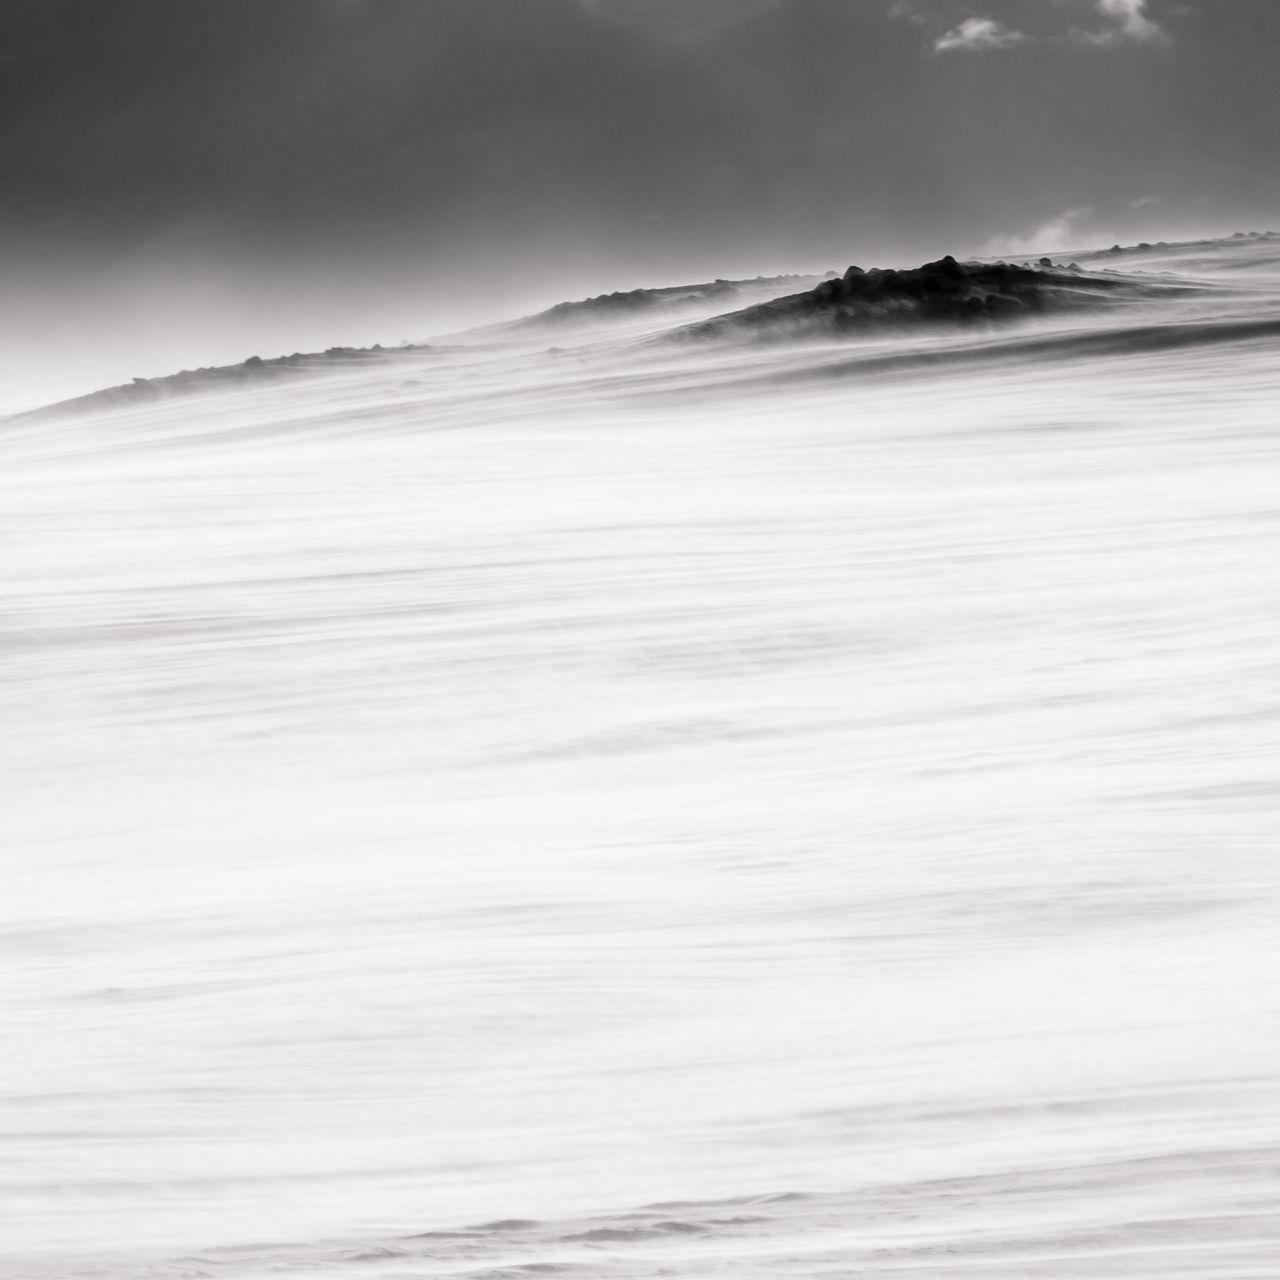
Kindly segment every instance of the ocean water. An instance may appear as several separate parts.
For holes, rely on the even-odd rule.
[[[1280,1251],[1280,823],[1280,241],[1155,250],[1122,263],[1208,282],[1205,294],[1027,327],[834,344],[671,347],[642,340],[658,319],[594,334],[392,355],[316,377],[0,429],[4,867],[0,1175],[0,1273],[25,1280],[514,1277],[1272,1278]]]

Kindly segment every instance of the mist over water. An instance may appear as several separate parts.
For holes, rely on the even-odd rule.
[[[6,531],[3,700],[6,801],[6,1056],[0,1086],[4,1272],[19,1277],[503,1276],[1239,1277],[1268,1274],[1280,1240],[1273,1181],[1280,1140],[1275,870],[1280,464],[1275,438],[1280,240],[1163,248],[1082,265],[1174,272],[1198,291],[1020,326],[885,334],[856,342],[667,344],[665,314],[558,336],[525,332],[335,364],[331,372],[58,419],[13,419],[0,433]]]

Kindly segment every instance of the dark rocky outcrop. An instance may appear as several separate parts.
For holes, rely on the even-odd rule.
[[[949,256],[917,268],[906,270],[864,270],[853,265],[840,277],[819,283],[816,288],[676,329],[669,335],[681,341],[750,336],[765,338],[826,337],[928,325],[971,325],[1013,320],[1043,313],[1104,305],[1126,289],[1124,280],[1087,275],[1077,266],[1058,267],[1045,257],[1036,267],[1002,263],[960,262]]]

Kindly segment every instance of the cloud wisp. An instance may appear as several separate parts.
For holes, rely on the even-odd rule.
[[[1088,0],[1088,7],[1092,12],[1094,21],[1054,33],[1027,34],[992,17],[971,16],[949,27],[931,39],[929,47],[935,54],[960,53],[982,53],[1009,49],[1022,44],[1081,44],[1097,48],[1112,48],[1129,45],[1157,45],[1169,43],[1169,35],[1149,14],[1146,0]],[[889,10],[890,20],[908,20],[937,32],[941,24],[937,10],[920,6],[913,0],[896,0]]]
[[[1157,44],[1166,42],[1168,38],[1163,29],[1149,17],[1146,11],[1146,0],[1096,0],[1096,8],[1108,24],[1101,31],[1078,32],[1079,37],[1091,44],[1102,46],[1111,46],[1128,43],[1143,44]]]
[[[1078,247],[1088,236],[1082,223],[1093,212],[1089,207],[1065,209],[1024,236],[1002,235],[989,239],[983,247],[983,256],[1008,255],[1018,257],[1036,254],[1061,252]]]
[[[973,17],[965,20],[936,39],[932,45],[936,53],[960,52],[983,52],[1010,48],[1028,39],[1024,34],[989,18]]]

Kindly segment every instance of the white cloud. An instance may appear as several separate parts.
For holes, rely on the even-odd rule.
[[[1099,48],[1112,48],[1127,45],[1156,45],[1169,43],[1169,34],[1148,13],[1148,0],[1045,0],[1046,8],[1089,10],[1094,14],[1094,27],[1071,26],[1031,36],[989,17],[969,17],[930,41],[930,46],[935,53],[992,51],[1032,42],[1054,46],[1072,42]],[[936,32],[943,26],[940,0],[892,0],[887,9],[889,20],[908,21]]]
[[[1079,32],[1080,37],[1089,43],[1102,46],[1126,43],[1153,44],[1165,42],[1168,37],[1161,27],[1148,16],[1146,10],[1146,0],[1096,0],[1096,9],[1108,21],[1108,26],[1099,32]]]
[[[978,52],[1009,48],[1028,38],[1020,32],[1011,29],[992,19],[975,17],[967,19],[935,40],[933,47],[937,53],[960,51]]]

